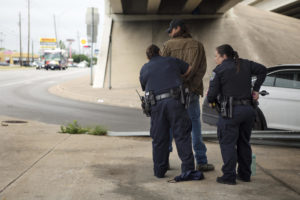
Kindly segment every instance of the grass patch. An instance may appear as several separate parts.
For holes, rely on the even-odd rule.
[[[80,126],[76,120],[74,120],[73,123],[70,123],[66,126],[61,125],[60,127],[61,131],[60,133],[78,134],[82,134],[99,135],[106,135],[107,133],[107,129],[99,125],[94,128],[92,127],[87,127],[87,128]]]
[[[97,126],[94,128],[90,128],[87,133],[87,134],[94,135],[106,135],[107,133],[107,129],[103,127],[98,125],[99,126]]]

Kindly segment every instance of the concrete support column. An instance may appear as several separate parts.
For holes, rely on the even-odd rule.
[[[110,1],[110,6],[108,0],[106,0],[105,3],[105,10],[106,14],[104,16],[103,31],[101,37],[99,54],[97,59],[97,63],[94,67],[93,88],[103,88],[105,79],[106,69],[108,61],[109,49],[110,39],[112,28],[112,18],[110,14],[109,7],[111,6],[112,9],[112,1]],[[121,6],[121,0],[119,0],[120,4]],[[116,4],[113,5],[116,6]]]

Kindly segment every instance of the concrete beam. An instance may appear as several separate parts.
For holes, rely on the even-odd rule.
[[[265,10],[272,11],[280,8],[285,6],[296,2],[300,0],[273,0],[263,1],[259,0],[261,1],[256,1],[250,4],[249,5]]]
[[[192,13],[192,11],[203,1],[201,0],[187,0],[187,1],[182,11],[184,13]]]
[[[108,1],[110,2],[111,11],[113,14],[117,13],[115,14],[119,14],[123,13],[123,9],[121,0],[112,0]]]
[[[156,14],[158,11],[161,1],[162,0],[148,0],[147,11],[147,13],[154,14]]]
[[[182,19],[186,20],[191,19],[211,19],[218,18],[222,16],[222,14],[204,15],[123,15],[113,14],[112,17],[114,21],[156,21],[171,20],[175,18],[178,19]]]
[[[224,13],[233,7],[237,4],[241,2],[243,0],[227,0],[217,11],[217,13]]]

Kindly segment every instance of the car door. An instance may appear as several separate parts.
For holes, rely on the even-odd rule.
[[[265,117],[267,124],[268,128],[280,129],[293,130],[300,130],[300,70],[282,70],[280,71],[273,72],[266,77],[266,79],[261,88],[261,92],[265,93],[267,95],[261,95],[259,101],[259,106],[263,113]]]

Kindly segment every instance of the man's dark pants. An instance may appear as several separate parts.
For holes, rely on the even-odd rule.
[[[245,179],[250,179],[251,173],[252,152],[250,144],[251,131],[253,126],[255,115],[253,108],[249,105],[239,105],[233,107],[233,118],[229,119],[227,118],[219,117],[218,128],[218,135],[223,161],[224,164],[222,168],[223,174],[223,179],[232,181],[236,179],[236,164],[238,161],[238,172],[239,176]]]
[[[154,171],[154,175],[160,178],[164,176],[168,169],[169,149],[170,129],[172,130],[176,145],[178,154],[182,162],[181,167],[182,173],[190,170],[194,170],[194,159],[192,150],[191,135],[191,122],[187,112],[183,105],[177,100],[172,98],[168,98],[163,100],[158,101],[156,105],[152,107],[151,116],[151,125],[150,134],[152,138],[153,153]]]

